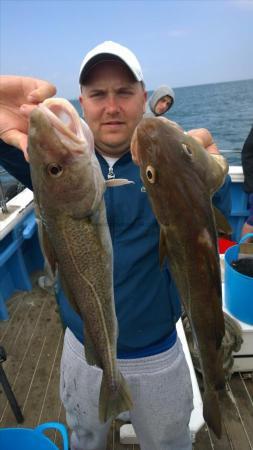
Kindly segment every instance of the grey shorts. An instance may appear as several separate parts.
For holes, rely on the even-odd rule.
[[[129,415],[139,441],[141,450],[188,450],[192,448],[188,424],[193,406],[193,396],[190,375],[180,341],[178,338],[175,345],[165,352],[153,356],[136,359],[118,360],[118,365],[130,388],[134,406]],[[83,347],[70,330],[66,329],[61,365],[61,371],[60,394],[66,413],[67,422],[72,431],[71,450],[105,450],[107,436],[111,423],[101,424],[98,418],[98,403],[102,374],[102,370],[96,367],[88,365],[85,360]]]

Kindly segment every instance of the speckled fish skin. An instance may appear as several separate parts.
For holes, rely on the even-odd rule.
[[[206,422],[219,438],[222,430],[220,408],[218,400],[217,389],[224,387],[224,376],[222,364],[221,344],[225,329],[222,307],[222,299],[221,284],[216,232],[211,200],[213,193],[223,184],[228,168],[226,161],[220,156],[209,155],[192,137],[188,136],[165,119],[148,118],[142,120],[136,129],[132,140],[131,149],[134,161],[140,166],[141,176],[152,205],[154,213],[160,225],[161,232],[160,245],[160,258],[161,262],[168,256],[169,265],[191,324],[199,350],[205,390],[203,400],[203,412]]]
[[[51,99],[42,104],[32,112],[30,119],[28,152],[36,204],[44,228],[43,239],[43,248],[54,271],[57,264],[64,291],[76,310],[84,320],[85,340],[85,355],[88,363],[102,368],[103,372],[99,404],[99,416],[102,423],[121,412],[130,409],[132,405],[129,391],[125,381],[117,367],[116,360],[117,323],[115,314],[112,273],[112,245],[107,223],[105,206],[103,198],[105,183],[100,167],[94,152],[93,137],[88,127],[81,123],[79,117],[70,103],[62,99]]]

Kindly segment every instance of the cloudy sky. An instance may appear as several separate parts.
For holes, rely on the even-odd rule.
[[[86,52],[104,40],[114,40],[132,49],[140,60],[148,89],[152,89],[164,83],[176,87],[253,78],[253,0],[198,0],[144,0],[116,0],[112,1],[60,0],[0,0],[0,69],[2,74],[11,74],[33,76],[53,82],[58,87],[58,95],[68,98],[78,97],[78,73],[81,62]]]

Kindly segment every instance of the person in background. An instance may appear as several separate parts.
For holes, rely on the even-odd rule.
[[[130,189],[126,186],[104,193],[108,222],[113,244],[115,305],[119,332],[117,346],[118,365],[130,388],[134,404],[133,408],[129,413],[142,450],[190,450],[192,446],[188,427],[193,404],[192,388],[189,371],[175,325],[181,314],[180,299],[167,265],[161,270],[159,266],[159,227],[151,209],[148,197],[142,189],[139,168],[131,161],[130,144],[133,132],[145,112],[146,93],[141,66],[133,53],[121,45],[107,40],[87,53],[81,65],[79,77],[80,100],[85,120],[94,134],[96,155],[105,179],[112,177],[123,177],[134,181]],[[60,313],[66,328],[61,366],[60,395],[65,408],[68,425],[72,431],[71,450],[105,450],[108,430],[112,421],[101,424],[98,417],[98,402],[101,380],[101,369],[87,364],[84,354],[83,322],[60,289],[57,294]],[[53,90],[51,84],[47,88],[34,80],[20,77],[5,77],[2,90],[8,116],[3,115],[0,125],[0,135],[5,142],[18,146],[26,154],[28,115],[38,102],[52,95]],[[13,163],[12,147],[8,156],[8,145],[0,155],[0,162],[4,160],[5,168],[11,167],[17,174],[28,169],[25,159]],[[195,134],[207,151],[212,139],[207,131],[203,130]],[[20,100],[14,104],[9,93],[10,86]],[[27,176],[26,185],[32,180]],[[19,111],[16,104],[22,107]]]
[[[253,233],[253,125],[248,136],[245,141],[242,151],[241,155],[242,165],[244,176],[244,188],[245,192],[249,194],[248,205],[249,203],[249,216],[246,221],[242,229],[242,236],[249,233]]]
[[[145,117],[160,116],[164,115],[173,105],[175,100],[175,94],[172,88],[169,87],[165,85],[164,85],[156,89],[148,100],[147,103],[146,108],[146,112]]]

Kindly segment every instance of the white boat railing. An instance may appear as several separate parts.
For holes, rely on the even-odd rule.
[[[33,193],[30,189],[26,188],[14,197],[7,202],[7,212],[0,211],[0,240],[2,240],[9,232],[13,230],[16,225],[33,209]]]
[[[243,183],[244,182],[244,178],[242,166],[229,166],[229,175],[231,176],[232,182],[238,183],[237,182]]]

